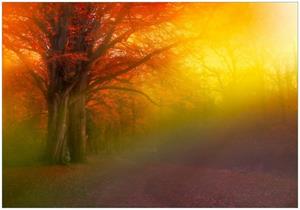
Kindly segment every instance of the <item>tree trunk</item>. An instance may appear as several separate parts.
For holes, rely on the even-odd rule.
[[[86,97],[87,77],[87,73],[83,72],[80,76],[80,79],[73,88],[70,84],[64,83],[63,78],[59,77],[61,75],[54,75],[53,84],[54,88],[49,89],[48,100],[48,135],[47,148],[48,160],[55,164],[65,164],[71,161],[74,162],[80,162],[85,160],[86,154],[86,144],[87,140],[86,127]]]
[[[54,163],[64,164],[70,161],[75,162],[80,162],[85,160],[86,154],[86,143],[87,139],[86,128],[86,122],[85,95],[80,95],[75,102],[70,103],[70,96],[68,95],[63,97],[58,97],[49,104],[48,134],[48,138],[47,147],[50,160]]]
[[[69,135],[69,139],[71,159],[74,162],[80,162],[85,161],[86,157],[87,138],[86,125],[86,106],[85,108],[86,102],[86,92],[85,94],[87,83],[87,76],[85,73],[81,78],[80,82],[78,84],[74,89],[71,94],[74,101],[70,106],[70,120]]]
[[[55,94],[54,98],[48,102],[49,113],[48,120],[48,136],[47,147],[50,161],[54,163],[64,163],[68,162],[68,138],[69,116],[69,95],[61,94]]]

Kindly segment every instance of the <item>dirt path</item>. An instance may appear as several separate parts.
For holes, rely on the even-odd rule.
[[[297,203],[297,180],[287,177],[281,177],[261,172],[248,172],[211,168],[206,168],[198,166],[157,162],[151,162],[139,164],[121,159],[112,161],[94,160],[87,164],[72,165],[67,167],[61,166],[48,166],[4,169],[4,182],[3,201],[4,207],[295,207]]]

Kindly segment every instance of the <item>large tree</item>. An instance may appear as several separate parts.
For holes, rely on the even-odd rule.
[[[177,4],[155,3],[150,4],[140,3],[4,3],[3,8],[3,43],[5,48],[13,51],[26,66],[34,81],[45,97],[48,107],[48,127],[47,146],[49,157],[54,163],[64,163],[66,159],[66,154],[70,154],[71,160],[77,162],[85,159],[87,138],[86,123],[86,105],[89,100],[94,100],[102,94],[94,94],[98,91],[106,89],[133,91],[149,98],[146,94],[138,90],[122,86],[116,86],[117,82],[122,82],[127,75],[142,68],[143,64],[156,57],[164,58],[163,53],[178,44],[178,34],[175,30],[175,25],[171,23],[183,5]]]

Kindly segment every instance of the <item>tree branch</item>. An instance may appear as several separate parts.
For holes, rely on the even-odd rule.
[[[38,87],[46,99],[47,99],[47,87],[44,85],[46,84],[42,77],[34,72],[33,70],[29,69],[28,68],[29,72],[29,73],[33,78],[35,80]]]
[[[102,55],[103,55],[106,50],[110,47],[110,45],[109,43],[111,39],[115,29],[118,23],[122,21],[122,20],[125,16],[127,11],[128,11],[129,7],[129,5],[125,5],[118,14],[115,21],[114,21],[104,39],[103,43],[94,51],[90,57],[90,61],[91,63],[93,62]]]
[[[106,76],[98,79],[94,80],[94,82],[91,86],[90,88],[92,88],[96,86],[98,84],[107,81],[111,80],[119,76],[129,72],[135,68],[146,62],[152,58],[154,56],[168,50],[173,47],[174,47],[179,44],[179,42],[175,42],[175,43],[169,45],[163,48],[155,50],[142,58],[133,64],[132,64],[126,68],[122,70],[112,74]]]
[[[139,94],[143,96],[147,99],[152,103],[157,106],[162,106],[160,105],[153,100],[152,100],[150,96],[149,96],[145,93],[139,90],[138,90],[131,88],[124,87],[108,86],[101,86],[103,87],[96,88],[92,91],[90,92],[93,92],[101,90],[109,90],[107,89],[116,90],[126,91],[133,92]]]
[[[132,29],[130,29],[120,35],[109,43],[107,46],[107,48],[111,48],[112,47],[119,42],[127,38],[133,33],[136,32]]]
[[[27,63],[23,55],[17,50],[13,48],[8,48],[12,51],[13,51],[20,60],[25,66],[29,72],[29,73],[33,78],[37,85],[37,86],[44,96],[47,101],[47,84],[45,80],[39,75],[33,71]]]
[[[41,31],[42,32],[46,35],[47,38],[51,38],[51,35],[50,30],[49,32],[45,24],[40,20],[36,17],[33,17],[32,19],[35,24]]]

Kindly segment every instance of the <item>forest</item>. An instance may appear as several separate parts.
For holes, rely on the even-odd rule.
[[[148,3],[142,2],[120,3],[23,3],[2,3],[2,71],[3,109],[2,113],[3,131],[3,203],[5,207],[297,207],[297,130],[298,97],[297,76],[298,65],[297,32],[297,3]],[[234,186],[244,186],[240,190]]]

